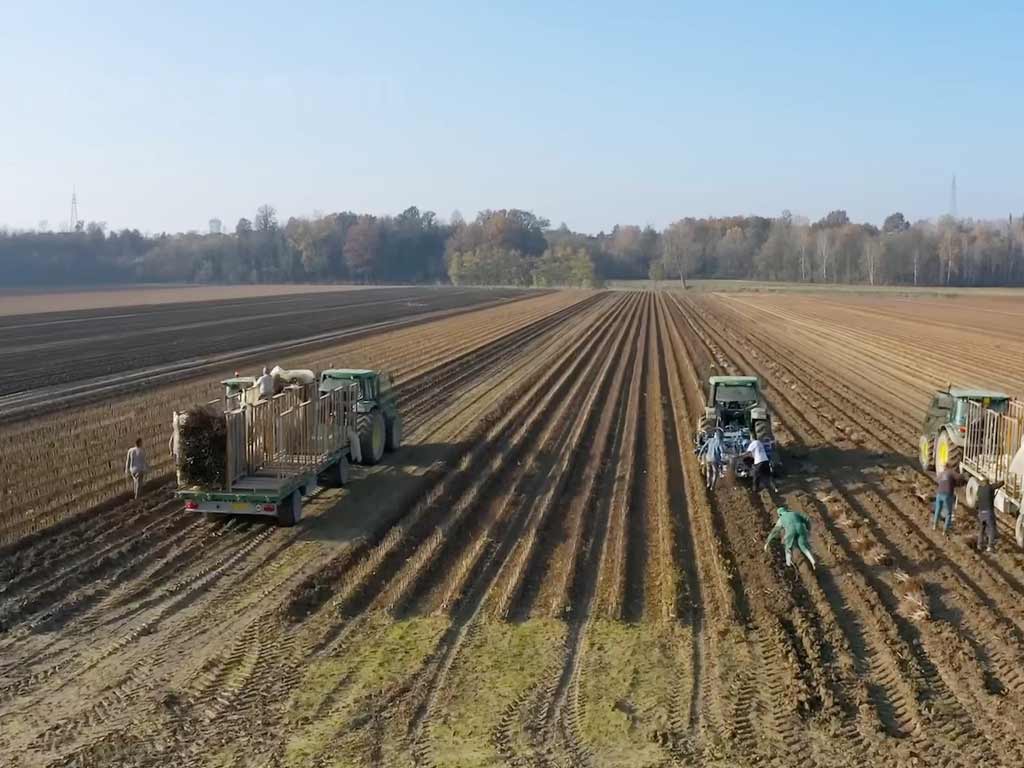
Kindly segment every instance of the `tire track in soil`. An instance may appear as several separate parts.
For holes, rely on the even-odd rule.
[[[587,441],[588,451],[573,451],[573,455],[585,460],[580,480],[566,485],[575,492],[570,504],[580,509],[578,514],[570,512],[570,518],[582,518],[580,538],[573,543],[572,575],[560,613],[566,616],[569,624],[564,658],[554,687],[542,706],[546,716],[539,732],[536,745],[541,764],[559,763],[558,752],[563,751],[566,763],[573,765],[588,765],[592,763],[592,754],[582,741],[580,726],[582,712],[580,692],[580,671],[585,660],[588,633],[593,619],[601,563],[605,559],[608,527],[613,509],[623,504],[623,492],[630,486],[618,483],[623,441],[628,438],[625,426],[629,409],[615,406],[635,399],[621,397],[627,372],[635,367],[639,332],[647,327],[652,301],[645,295],[638,314],[628,319],[618,346],[598,376],[598,384],[594,391],[600,401],[614,406],[585,410],[587,422],[596,421],[594,436]],[[613,360],[619,362],[613,373],[611,367]],[[623,346],[628,343],[629,351],[624,353]]]
[[[727,510],[723,515],[733,551],[741,546],[745,551],[740,555],[744,577],[738,607],[745,624],[751,625],[756,653],[767,669],[765,684],[758,687],[769,692],[772,715],[772,734],[777,750],[795,759],[812,759],[811,745],[805,738],[802,720],[848,721],[851,714],[844,690],[846,683],[838,677],[834,664],[835,651],[832,640],[820,631],[829,625],[820,612],[821,606],[791,579],[779,579],[764,559],[757,538],[750,537],[751,531],[759,531],[762,538],[767,533],[769,513],[757,497],[741,492],[737,487],[717,490],[713,504],[724,504]],[[719,358],[715,351],[708,348],[705,359]],[[788,667],[789,679],[781,673],[780,664]],[[766,598],[774,605],[770,608],[762,602]]]
[[[266,531],[272,530],[271,529],[271,528],[267,528]]]
[[[876,596],[887,609],[901,633],[905,645],[915,656],[915,665],[925,682],[929,700],[933,700],[941,707],[938,711],[948,716],[942,733],[956,743],[961,755],[972,751],[983,759],[995,759],[967,711],[960,684],[949,676],[949,670],[942,665],[935,665],[928,654],[936,652],[935,643],[927,643],[928,635],[899,615],[897,603],[891,589],[883,589],[876,591]],[[792,431],[798,423],[803,430],[810,430],[811,440],[828,440],[827,436],[804,418],[782,389],[774,388],[770,397],[777,412],[781,413]],[[750,371],[765,375],[764,371],[754,364],[726,340],[724,332],[720,332],[716,341],[725,345],[726,355]],[[844,499],[848,507],[855,503],[836,477],[829,475],[830,490]],[[702,325],[703,332],[710,335],[714,332],[699,313],[691,312],[689,316],[694,325]],[[920,747],[934,753],[934,744],[927,743]],[[795,436],[803,442],[806,434],[798,431]]]
[[[681,679],[672,687],[676,694],[670,709],[670,729],[666,740],[676,761],[684,764],[698,760],[703,749],[699,742],[705,673],[705,600],[698,562],[700,556],[694,537],[689,495],[694,491],[693,483],[688,484],[683,462],[684,446],[689,443],[686,437],[680,440],[680,428],[686,436],[688,421],[684,412],[677,411],[678,402],[670,382],[669,367],[673,352],[668,329],[669,321],[664,304],[659,296],[657,303],[657,319],[658,341],[656,356],[658,363],[658,377],[657,398],[661,405],[661,429],[663,433],[667,466],[668,508],[672,542],[672,557],[666,565],[672,574],[680,574],[683,588],[679,590],[674,608],[675,618],[690,625],[691,647],[688,680]],[[688,688],[689,692],[683,705],[682,692]]]
[[[363,578],[357,577],[353,586],[339,604],[341,616],[347,615],[356,618],[361,614],[369,612],[377,604],[383,605],[386,601],[383,581],[370,589],[365,577],[372,577],[388,570],[381,565],[384,559],[383,555],[377,558],[371,558],[372,567],[363,569]],[[490,455],[494,452],[490,446],[496,442],[499,444],[503,441],[491,434],[489,439],[480,438],[472,441],[486,455]],[[462,475],[449,477],[450,484],[460,482],[463,475],[469,478],[479,474],[466,469]],[[510,416],[506,416],[505,423],[507,429],[516,423],[517,412],[513,411]],[[539,390],[546,382],[533,380],[524,385]],[[446,497],[442,494],[431,494],[436,502],[435,508],[444,509],[445,505],[436,500]],[[337,641],[342,636],[336,633],[329,641]],[[380,603],[375,603],[370,594],[375,594]],[[509,414],[508,408],[499,408],[500,412]],[[396,562],[401,563],[402,557],[395,557]],[[524,411],[528,402],[519,409]],[[385,537],[382,542],[387,550]],[[397,539],[401,536],[393,536],[392,539]],[[350,626],[343,623],[340,627]],[[373,721],[367,717],[368,723]],[[517,398],[522,399],[521,393]]]
[[[989,566],[985,558],[977,558],[972,547],[963,547],[961,541],[955,541],[964,555],[977,561],[975,568],[965,568],[953,562],[944,567],[954,569],[950,582],[954,587],[968,586],[972,594],[966,598],[969,602],[980,601],[986,604],[989,612],[997,615],[1005,634],[1012,635],[1014,644],[1024,645],[1024,633],[1022,629],[1024,618],[1019,600],[999,600],[1009,586],[1019,594],[1024,592],[1024,587],[1018,579],[1005,571],[998,572]],[[828,398],[822,403],[811,400],[810,404],[816,419],[837,420],[836,414],[858,414],[853,417],[855,424],[865,428],[863,433],[856,432],[851,436],[857,444],[872,446],[880,454],[898,457],[896,464],[910,474],[913,481],[930,486],[934,481],[903,455],[903,450],[916,448],[909,441],[877,436],[892,434],[876,418],[860,406],[855,396],[838,394],[836,399]],[[929,535],[926,526],[922,525],[923,517],[910,518],[901,511],[901,505],[892,504],[892,510],[903,523],[901,533],[910,540],[924,539],[926,543]],[[800,359],[802,369],[812,373],[815,391],[838,390],[827,383],[829,378],[817,372],[814,367],[788,352],[774,355],[774,360],[789,360]],[[889,486],[880,487],[878,483],[862,476],[863,480],[881,500],[881,504],[888,504],[887,498],[895,492],[905,506],[918,507],[898,485],[893,492]],[[915,434],[918,426],[904,420],[905,434]],[[773,373],[781,366],[769,359],[766,364]],[[939,548],[932,546],[933,554],[939,554]],[[931,535],[931,542],[937,541],[937,535]],[[977,571],[978,577],[968,571]]]
[[[459,369],[449,365],[442,373],[431,371],[422,377],[433,393],[440,391],[446,392],[464,382],[471,375],[479,375],[480,371],[517,347],[537,338],[537,327],[529,326],[513,334],[511,339],[502,339],[495,354],[488,349],[475,350],[458,358]],[[77,580],[84,581],[90,589],[104,567],[110,565],[113,560],[105,559],[106,550],[90,553],[89,558],[94,561],[100,559],[98,563],[78,562],[74,570],[77,575],[85,570],[91,578]],[[131,535],[133,531],[129,528],[119,530],[119,540],[109,545],[108,549],[119,552],[139,550],[144,542]],[[418,406],[430,396],[419,379],[408,382],[409,395],[402,395],[411,405],[414,417]],[[566,312],[556,313],[558,320],[562,321],[590,306],[597,296],[568,307]],[[52,591],[39,596],[30,603],[52,603],[59,590],[55,587]],[[174,521],[162,521],[163,533],[170,536],[180,533]],[[544,319],[539,324],[541,332],[550,332],[554,327]],[[162,505],[158,511],[166,513],[168,506]],[[452,376],[449,372],[457,370],[460,374]],[[176,503],[172,500],[167,503],[172,506]],[[21,602],[28,602],[27,598]]]
[[[953,642],[961,645],[963,654],[980,666],[981,674],[978,678],[968,677],[968,683],[980,707],[985,708],[988,702],[988,695],[994,692],[1010,693],[1020,703],[1022,681],[1015,668],[1020,666],[1008,660],[1008,655],[1020,657],[1019,650],[1024,644],[1024,637],[1017,622],[1020,610],[1013,600],[1004,601],[999,599],[1004,592],[1004,585],[983,566],[983,580],[987,582],[983,588],[929,540],[922,526],[904,513],[878,485],[860,471],[852,470],[856,480],[865,489],[860,497],[872,507],[871,519],[882,521],[891,516],[900,520],[899,539],[911,542],[922,541],[925,547],[913,547],[916,559],[932,561],[939,566],[933,572],[946,577],[945,585],[951,595],[959,594],[963,608],[956,607],[955,627],[950,627]],[[829,413],[858,413],[853,419],[857,425],[877,424],[873,416],[867,416],[855,403],[846,408],[827,398],[828,406],[823,408],[820,403],[811,403],[815,418],[836,419]],[[888,543],[889,531],[875,535],[885,545],[888,561],[897,563],[905,572],[916,573],[918,568]],[[900,448],[889,439],[873,437],[879,433],[874,429],[866,429],[866,434],[858,442],[874,445],[879,451],[890,450],[898,453]],[[985,605],[985,627],[978,626],[971,616],[970,608],[980,602]],[[822,390],[817,381],[821,376],[813,367],[807,366],[815,382],[814,391]],[[933,617],[949,622],[942,615],[950,615],[948,610],[933,611]],[[932,598],[933,608],[943,608],[939,594]],[[766,365],[775,373],[778,368],[770,359]],[[990,627],[992,616],[997,620],[998,628]],[[914,468],[912,472],[931,482]],[[904,494],[902,499],[906,504],[910,499]],[[909,466],[911,462],[904,460],[900,463]],[[892,515],[877,514],[888,510]]]
[[[539,393],[548,392],[545,403],[552,403],[565,394],[565,388],[571,384],[576,398],[581,397],[585,383],[592,379],[585,371],[593,368],[610,341],[626,303],[619,301],[614,309],[599,319],[577,343],[560,355],[569,365],[548,365],[542,378],[532,377],[495,412],[503,414],[497,425],[490,428],[487,435],[474,441],[479,457],[464,464],[460,473],[449,478],[451,487],[430,495],[436,509],[448,509],[461,497],[475,492],[480,482],[492,482],[475,464],[488,464],[498,458],[512,474],[520,471],[521,460],[516,458],[514,451],[502,451],[499,446],[507,445],[510,439],[503,435],[516,427],[519,437],[514,444],[526,448],[532,443],[524,437],[544,428],[546,412],[535,405]],[[383,727],[379,718],[386,712],[393,714],[396,705],[413,711],[408,738],[415,754],[425,761],[430,756],[423,739],[417,743],[415,720],[417,711],[423,715],[419,733],[426,733],[431,705],[456,654],[473,628],[472,619],[477,615],[507,558],[504,554],[493,558],[463,599],[452,606],[456,620],[422,668],[400,683],[377,704],[367,704],[357,722],[349,723],[341,730],[347,734],[354,729]],[[376,561],[371,573],[384,576],[369,590],[366,582],[358,581],[359,587],[339,605],[341,614],[355,619],[390,601],[375,602],[375,597],[383,594],[387,583],[401,582],[412,583],[412,579],[403,579],[404,555],[393,557],[394,568],[383,567]],[[423,535],[408,531],[393,538],[406,540],[405,551],[414,552]],[[342,624],[329,640],[337,643],[351,624]],[[558,406],[562,419],[571,412],[572,402],[567,401]],[[507,548],[519,540],[519,536],[505,536],[502,544]],[[527,524],[537,521],[534,516],[526,519]],[[477,478],[464,487],[466,478]],[[331,753],[330,744],[323,753]]]

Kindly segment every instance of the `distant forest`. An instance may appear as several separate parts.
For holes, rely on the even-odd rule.
[[[265,204],[252,219],[240,219],[231,234],[142,234],[137,230],[108,231],[102,223],[78,224],[73,232],[0,231],[0,284],[8,286],[72,285],[145,282],[244,283],[277,282],[421,283],[471,285],[564,286],[598,287],[608,280],[726,278],[845,284],[985,286],[1024,284],[1024,227],[1019,219],[993,222],[946,218],[910,223],[900,212],[888,216],[880,229],[871,224],[851,222],[844,210],[836,210],[814,223],[784,213],[778,217],[681,218],[663,230],[624,224],[596,235],[577,233],[523,210],[485,210],[469,223],[456,213],[450,222],[439,221],[434,213],[412,207],[393,217],[345,212],[279,222],[275,209]]]

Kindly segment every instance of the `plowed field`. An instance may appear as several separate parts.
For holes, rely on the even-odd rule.
[[[15,531],[0,559],[0,763],[18,766],[710,765],[721,766],[1021,766],[1024,760],[1024,555],[1005,544],[992,556],[975,552],[966,515],[949,539],[929,529],[927,501],[931,480],[914,468],[918,420],[928,389],[949,380],[1024,390],[1024,369],[1002,365],[986,371],[994,353],[1024,359],[1018,306],[979,303],[1003,324],[964,325],[924,300],[701,296],[640,292],[547,296],[411,328],[339,353],[397,370],[409,445],[345,489],[321,490],[299,526],[287,530],[236,517],[210,523],[184,514],[164,486],[145,500]],[[705,492],[691,447],[701,381],[710,371],[756,373],[766,382],[788,470],[776,495],[731,485]],[[761,551],[777,504],[783,501],[811,516],[819,569],[786,568],[780,546]]]

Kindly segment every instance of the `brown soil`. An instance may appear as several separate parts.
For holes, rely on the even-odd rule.
[[[941,324],[942,301],[841,297],[734,297],[638,292],[543,298],[402,331],[386,342],[342,350],[347,359],[387,360],[398,370],[410,445],[346,489],[322,491],[298,528],[281,530],[245,518],[206,522],[185,515],[162,491],[140,505],[116,505],[37,532],[4,550],[0,619],[0,751],[11,765],[415,765],[1016,766],[1024,763],[1019,721],[1024,705],[1024,556],[1008,547],[985,558],[972,549],[965,520],[949,540],[931,529],[918,491],[931,481],[914,468],[917,419],[929,386],[974,370],[995,345],[1011,355],[1013,317],[1000,326]],[[706,493],[691,448],[702,379],[711,371],[756,373],[766,382],[789,471],[776,495],[728,484]],[[810,514],[819,569],[785,566],[780,546],[761,551],[779,502]],[[992,378],[971,381],[1020,391],[1022,372],[1000,365]],[[980,303],[976,310],[1015,314],[1017,307]]]

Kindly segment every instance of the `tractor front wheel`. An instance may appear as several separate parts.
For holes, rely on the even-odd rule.
[[[935,452],[934,441],[929,436],[921,435],[919,442],[919,460],[922,471],[929,471],[935,468]]]
[[[389,452],[394,452],[400,449],[402,443],[403,425],[402,419],[400,415],[396,413],[392,418],[388,420],[386,427],[386,450]]]
[[[961,447],[954,442],[947,431],[943,431],[936,442],[935,469],[937,473],[942,473],[945,469],[950,468],[956,470],[960,464],[962,452]]]

